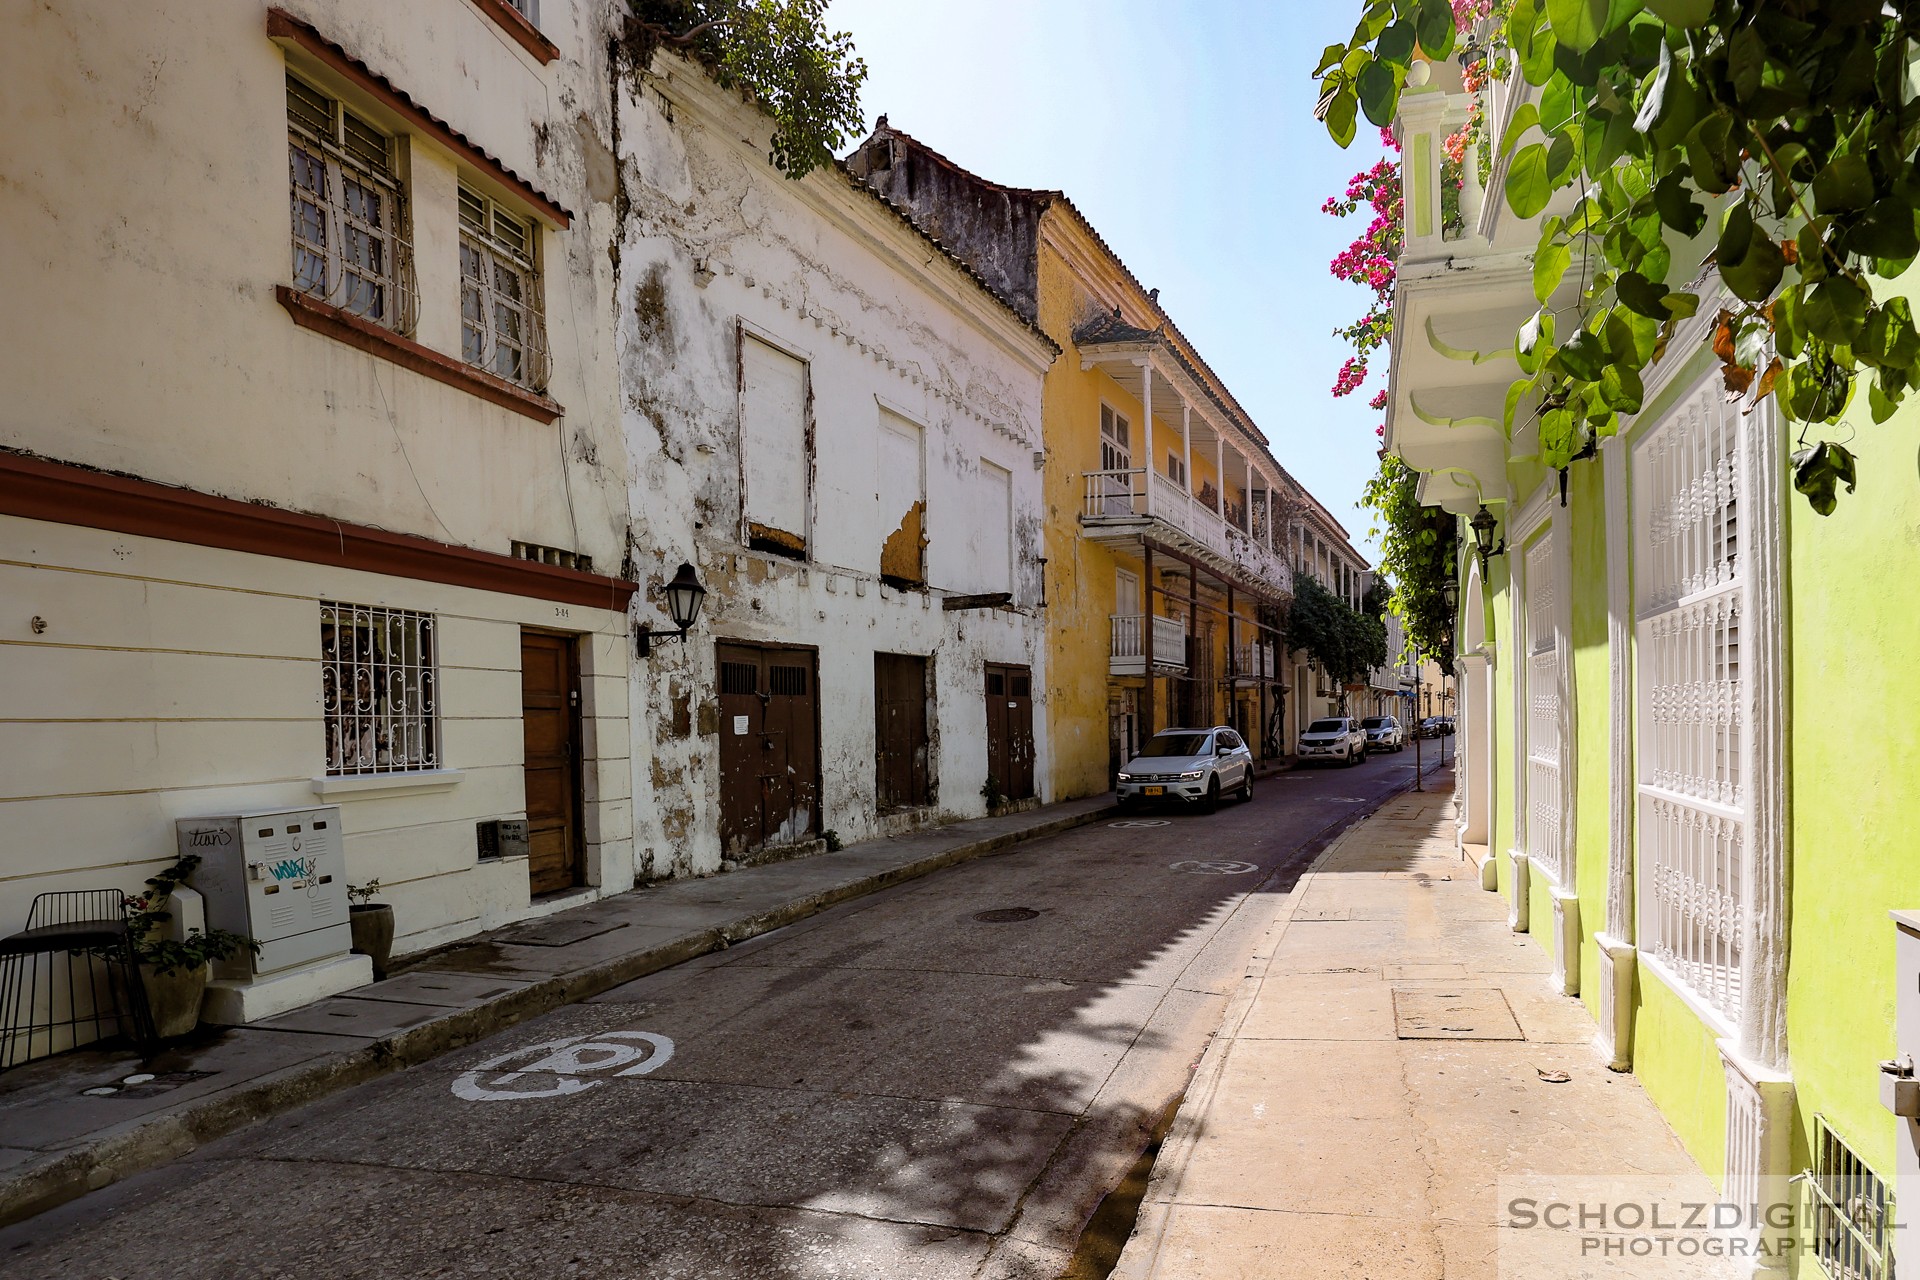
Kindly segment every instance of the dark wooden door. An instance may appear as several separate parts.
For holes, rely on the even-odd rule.
[[[818,713],[814,655],[806,650],[771,649],[727,642],[718,648],[721,721],[721,839],[728,858],[766,847],[798,843],[814,836],[818,825]]]
[[[988,769],[1003,795],[1012,800],[1026,799],[1034,795],[1034,755],[1031,676],[1030,667],[990,664],[985,669],[987,727],[988,731]]]
[[[876,806],[883,812],[926,805],[931,801],[929,763],[927,661],[923,656],[875,653],[876,766]]]
[[[521,639],[525,792],[528,826],[530,891],[535,895],[564,890],[582,882],[582,849],[578,687],[575,643],[570,637],[524,632]]]

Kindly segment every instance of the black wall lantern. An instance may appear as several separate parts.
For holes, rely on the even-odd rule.
[[[1450,616],[1457,612],[1459,600],[1459,585],[1457,579],[1450,577],[1442,584],[1441,591],[1443,604]]]
[[[692,564],[683,562],[673,578],[660,589],[665,599],[668,612],[675,627],[674,637],[683,641],[699,615],[708,590],[698,581]],[[636,654],[642,658],[650,656],[652,633],[651,624],[641,624],[636,633]]]
[[[1496,555],[1504,555],[1508,549],[1504,537],[1500,541],[1498,546],[1494,545],[1496,521],[1485,505],[1481,504],[1469,523],[1477,546],[1482,565],[1483,577],[1488,571],[1490,559]]]

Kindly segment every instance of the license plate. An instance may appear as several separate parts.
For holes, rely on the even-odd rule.
[[[1142,789],[1143,795],[1152,797],[1165,795],[1165,788],[1162,786],[1147,786]]]

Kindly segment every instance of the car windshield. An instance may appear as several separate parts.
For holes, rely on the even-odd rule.
[[[1362,726],[1368,729],[1378,729],[1388,727],[1390,723],[1389,719],[1378,717],[1372,717],[1362,720]]]
[[[1157,735],[1148,741],[1141,753],[1144,757],[1186,757],[1206,754],[1208,735],[1204,733],[1169,733]]]
[[[1347,722],[1339,719],[1324,719],[1313,722],[1306,732],[1317,734],[1329,734],[1345,732]]]

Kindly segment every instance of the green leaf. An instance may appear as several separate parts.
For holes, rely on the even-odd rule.
[[[1676,320],[1682,320],[1690,317],[1697,313],[1702,300],[1696,295],[1684,292],[1674,292],[1666,295],[1663,299],[1663,304],[1671,317]]]
[[[1869,388],[1869,405],[1872,421],[1877,425],[1882,424],[1888,420],[1898,408],[1898,400],[1890,398],[1884,395],[1877,379]]]
[[[1805,300],[1802,310],[1807,331],[1817,338],[1832,344],[1849,345],[1859,333],[1863,324],[1867,298],[1864,290],[1846,276],[1832,276],[1817,285]]]
[[[1638,413],[1644,400],[1644,388],[1638,372],[1630,365],[1616,360],[1603,369],[1599,385],[1601,401],[1611,410],[1622,413]]]
[[[1548,177],[1550,185],[1556,188],[1566,185],[1569,178],[1577,172],[1578,162],[1578,151],[1575,141],[1576,128],[1570,127],[1555,136],[1549,146],[1547,159]]]
[[[1555,357],[1568,374],[1583,381],[1592,382],[1599,380],[1607,358],[1607,351],[1599,336],[1585,328],[1576,331],[1558,351]]]
[[[1704,25],[1711,19],[1713,11],[1713,0],[1645,0],[1645,8],[1671,25],[1684,28],[1696,28]]]
[[[1552,188],[1548,178],[1548,153],[1545,144],[1533,143],[1523,148],[1513,156],[1504,183],[1504,191],[1510,207],[1519,218],[1532,218],[1544,210],[1551,197]]]
[[[1525,102],[1517,108],[1513,118],[1500,141],[1499,154],[1504,155],[1509,154],[1526,130],[1540,123],[1540,114],[1537,106],[1531,102]]]
[[[1920,248],[1920,238],[1916,238],[1915,209],[1906,199],[1888,197],[1875,202],[1847,234],[1847,248],[1851,252],[1879,259],[1901,259],[1913,257]]]
[[[1569,243],[1542,243],[1535,251],[1532,273],[1533,289],[1537,300],[1543,304],[1548,302],[1564,277],[1571,263],[1572,252]]]
[[[1705,209],[1693,199],[1679,170],[1669,173],[1656,184],[1653,195],[1654,204],[1663,223],[1682,235],[1690,238],[1700,233],[1705,228],[1707,215]]]
[[[1404,68],[1410,65],[1416,41],[1415,28],[1413,23],[1403,20],[1392,23],[1380,36],[1374,47],[1376,59]]]
[[[1726,210],[1716,248],[1716,256],[1723,269],[1730,263],[1737,262],[1747,254],[1754,238],[1754,223],[1749,205],[1744,199],[1731,204]]]
[[[1874,188],[1871,170],[1865,157],[1860,155],[1837,156],[1815,176],[1812,187],[1817,209],[1822,214],[1826,214],[1863,209],[1873,201]]]
[[[1313,73],[1313,78],[1318,79],[1331,68],[1340,64],[1347,54],[1348,48],[1345,44],[1335,43],[1326,46],[1321,59]]]
[[[1616,284],[1616,291],[1621,303],[1638,313],[1656,320],[1665,320],[1670,313],[1664,303],[1669,291],[1665,285],[1653,282],[1639,272],[1630,270],[1622,273]]]
[[[1608,0],[1545,0],[1546,12],[1554,34],[1558,41],[1578,53],[1584,53],[1596,43],[1605,30],[1610,8]]]
[[[1400,90],[1400,82],[1392,67],[1386,62],[1377,60],[1368,63],[1358,74],[1355,86],[1361,108],[1369,121],[1379,128],[1389,127],[1395,114]]]
[[[1728,71],[1736,97],[1742,103],[1747,102],[1760,87],[1767,57],[1767,48],[1757,28],[1751,25],[1739,27],[1728,43]]]
[[[1792,459],[1795,470],[1794,485],[1796,490],[1806,497],[1815,511],[1823,516],[1830,515],[1836,507],[1838,484],[1844,483],[1849,493],[1854,492],[1856,481],[1855,457],[1845,448],[1830,441],[1822,443],[1793,452]]]
[[[1452,55],[1457,35],[1457,29],[1450,3],[1446,0],[1422,0],[1416,16],[1416,32],[1420,48],[1434,61],[1443,61]]]
[[[1806,335],[1802,313],[1804,285],[1797,285],[1783,290],[1771,305],[1772,328],[1775,344],[1781,355],[1788,360],[1797,359],[1805,343]]]

